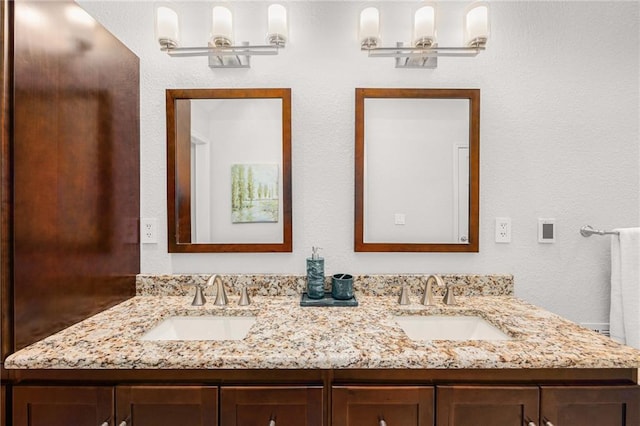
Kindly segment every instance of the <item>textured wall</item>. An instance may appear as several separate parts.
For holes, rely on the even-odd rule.
[[[357,23],[361,2],[289,2],[291,41],[278,57],[255,58],[250,70],[210,70],[204,58],[174,59],[160,53],[153,34],[153,2],[101,2],[84,0],[80,3],[141,57],[141,216],[160,219],[160,245],[142,245],[142,272],[146,273],[266,273],[303,273],[311,245],[323,246],[327,272],[376,273],[454,272],[459,273],[514,273],[516,295],[576,321],[608,321],[609,237],[582,238],[577,231],[586,223],[603,228],[640,225],[639,127],[639,6],[637,2],[492,2],[492,33],[488,50],[474,59],[441,59],[437,70],[395,70],[391,59],[369,58],[357,48]],[[289,254],[167,254],[166,243],[165,108],[164,89],[179,87],[290,87],[292,91],[294,252]],[[353,253],[354,95],[355,87],[481,88],[481,161],[480,252],[476,254],[398,253]],[[386,45],[410,38],[411,11],[416,2],[380,2],[381,28]],[[233,2],[237,39],[261,42],[266,31],[266,2]],[[210,3],[173,2],[181,14],[184,45],[202,44],[209,29]],[[556,244],[537,244],[537,217],[556,217],[558,228]],[[513,229],[512,244],[494,244],[494,217],[511,216]],[[464,3],[444,2],[448,10],[460,9]]]

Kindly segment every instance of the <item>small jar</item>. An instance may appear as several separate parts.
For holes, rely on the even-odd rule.
[[[340,300],[347,300],[353,298],[353,276],[349,274],[334,274],[332,277],[332,298]]]

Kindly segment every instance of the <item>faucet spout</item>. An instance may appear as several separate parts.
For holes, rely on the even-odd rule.
[[[430,275],[427,279],[424,293],[423,297],[421,301],[422,305],[431,306],[435,305],[433,293],[433,283],[441,287],[445,286],[444,282],[439,275]]]
[[[207,282],[207,285],[216,285],[216,297],[213,305],[223,306],[228,304],[228,298],[222,280],[218,274],[213,274]]]

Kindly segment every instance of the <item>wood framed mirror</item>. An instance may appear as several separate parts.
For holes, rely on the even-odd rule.
[[[402,89],[358,88],[355,95],[355,213],[354,246],[355,252],[479,252],[479,149],[480,89]]]
[[[292,252],[291,135],[291,89],[167,89],[166,94],[167,128],[167,165],[168,251],[185,253],[204,252]]]

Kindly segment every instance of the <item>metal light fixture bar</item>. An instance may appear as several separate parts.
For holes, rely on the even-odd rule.
[[[276,45],[250,45],[246,41],[242,45],[236,46],[218,46],[210,45],[207,47],[162,47],[161,50],[172,57],[198,57],[205,56],[209,58],[209,66],[212,68],[250,68],[250,57],[254,56],[277,55],[280,47]]]
[[[177,13],[168,7],[162,6],[156,10],[156,35],[161,51],[172,57],[192,57],[205,56],[209,58],[209,68],[249,68],[251,56],[277,55],[280,49],[285,47],[287,40],[287,13],[283,5],[273,4],[268,7],[268,25],[267,44],[261,45],[250,45],[249,42],[244,42],[240,45],[233,45],[232,16],[231,12],[228,8],[221,6],[214,6],[212,16],[212,35],[207,47],[179,47],[179,21]]]
[[[427,47],[405,47],[402,42],[398,42],[396,47],[362,47],[361,50],[366,51],[369,57],[390,57],[396,59],[395,68],[437,68],[437,57],[475,57],[481,52],[485,50],[485,46],[457,47],[441,47],[437,46]]]
[[[381,40],[379,30],[380,13],[376,7],[368,7],[362,10],[360,16],[359,36],[362,50],[367,52],[369,57],[391,57],[396,59],[395,68],[437,68],[437,57],[474,57],[485,50],[489,34],[489,12],[487,2],[477,1],[467,7],[463,22],[463,46],[447,47],[438,45],[436,38],[437,7],[434,3],[426,2],[414,14],[413,41],[410,46],[405,47],[402,42],[398,42],[395,47],[385,47],[379,46]]]

